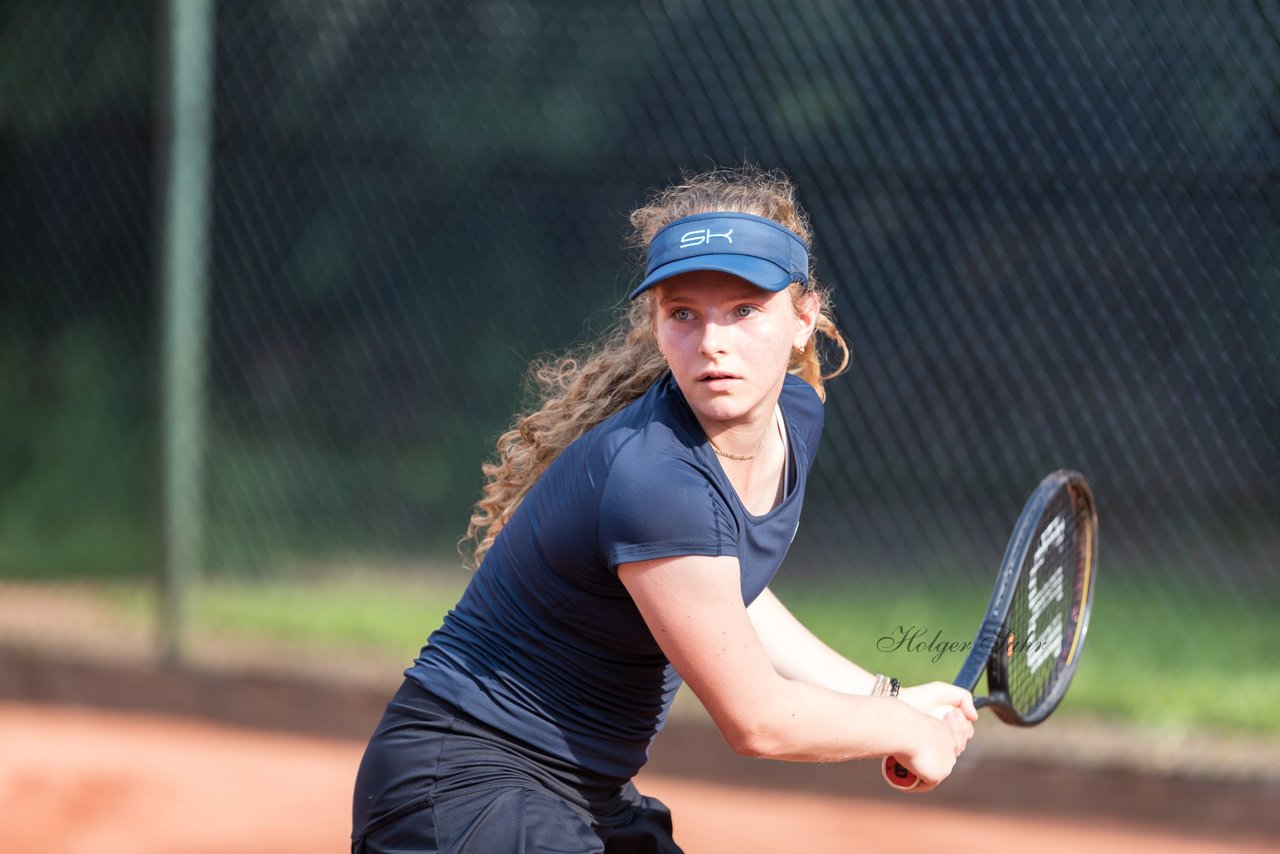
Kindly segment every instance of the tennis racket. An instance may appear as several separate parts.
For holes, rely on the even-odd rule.
[[[1024,505],[1004,555],[993,592],[975,641],[953,683],[973,692],[985,670],[988,696],[974,698],[977,708],[989,707],[1004,723],[1031,727],[1044,721],[1063,699],[1080,659],[1088,627],[1097,572],[1097,515],[1092,492],[1084,475],[1062,469],[1045,477]],[[882,776],[898,789],[913,789],[920,783],[916,775],[890,755],[882,762]]]

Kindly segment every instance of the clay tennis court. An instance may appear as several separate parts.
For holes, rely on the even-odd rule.
[[[0,851],[34,854],[112,854],[116,852],[183,852],[187,854],[327,852],[347,851],[350,787],[363,744],[357,739],[288,734],[171,715],[25,702],[0,703]],[[1172,804],[1168,820],[1128,821],[1083,811],[1059,817],[1038,815],[1021,808],[1001,811],[999,789],[988,794],[986,808],[948,805],[942,795],[870,797],[770,787],[743,778],[742,785],[670,774],[660,769],[679,766],[674,756],[664,760],[655,752],[656,771],[642,775],[642,789],[663,799],[674,809],[678,838],[688,852],[803,852],[976,850],[983,840],[1001,849],[1194,852],[1274,850],[1275,841],[1255,831],[1223,835],[1220,827],[1197,833],[1179,804]],[[874,769],[860,765],[814,770],[866,779]],[[982,778],[968,772],[954,785],[972,789]],[[1009,782],[1021,790],[1028,785],[1025,777]],[[1046,774],[1043,786],[1058,785],[1053,774]],[[678,735],[667,751],[684,749]]]

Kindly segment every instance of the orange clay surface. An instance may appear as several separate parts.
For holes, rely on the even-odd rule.
[[[0,703],[0,851],[30,854],[197,854],[265,852],[347,852],[351,785],[363,745],[357,742],[263,732],[183,718],[20,703]],[[1261,847],[1189,839],[1148,827],[974,813],[929,805],[927,796],[902,796],[901,803],[698,782],[646,773],[637,781],[643,791],[663,799],[674,812],[678,840],[689,854],[785,852],[1032,850],[1040,852],[1121,851],[1195,852],[1268,850]]]

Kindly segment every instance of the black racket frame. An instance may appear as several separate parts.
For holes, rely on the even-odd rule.
[[[987,675],[987,696],[975,697],[975,706],[988,707],[1005,723],[1024,727],[1040,724],[1055,710],[1065,695],[1079,663],[1089,624],[1097,575],[1097,514],[1091,487],[1084,475],[1076,471],[1063,469],[1048,474],[1028,499],[1016,523],[1004,555],[990,601],[974,642],[953,683],[970,691],[975,689],[983,673]],[[1067,664],[1059,673],[1049,692],[1025,716],[1016,710],[1009,695],[1006,644],[1010,630],[1008,618],[1028,555],[1048,521],[1045,514],[1063,490],[1070,490],[1072,502],[1080,502],[1089,528],[1085,557],[1087,561],[1084,602]]]

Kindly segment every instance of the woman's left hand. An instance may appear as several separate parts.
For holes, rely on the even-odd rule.
[[[956,743],[956,756],[960,755],[974,733],[973,723],[978,717],[971,692],[947,682],[932,682],[920,685],[906,687],[900,690],[898,698],[922,713],[931,715],[942,720],[950,726]]]

